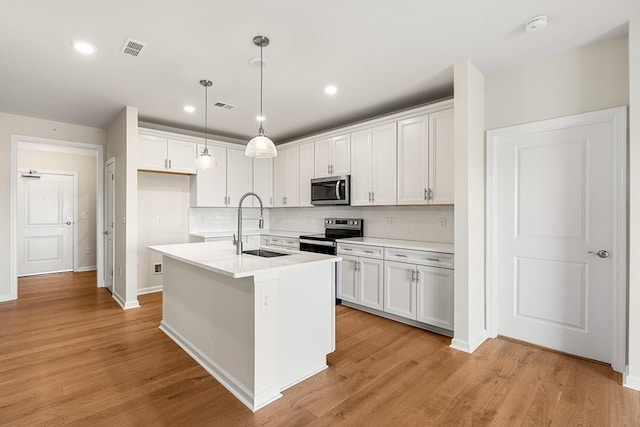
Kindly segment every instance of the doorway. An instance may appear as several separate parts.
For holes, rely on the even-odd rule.
[[[617,371],[624,371],[626,334],[626,107],[622,107],[492,130],[487,133],[487,324],[490,336],[502,335],[583,357],[609,363]]]

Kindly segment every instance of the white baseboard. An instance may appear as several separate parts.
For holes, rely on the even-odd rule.
[[[126,310],[140,307],[139,303],[137,299],[133,301],[126,301],[126,302],[114,291],[112,294],[113,299],[120,305],[123,310]]]
[[[160,286],[152,286],[143,288],[139,288],[137,292],[138,295],[160,292],[163,290],[163,285],[158,285]]]
[[[4,295],[0,295],[0,302],[5,302],[14,300],[18,299],[16,298],[11,294],[2,294]]]
[[[79,272],[94,271],[98,268],[94,265],[95,266],[91,266],[79,267],[79,268],[75,270],[75,272]]]
[[[483,331],[481,335],[474,340],[473,342],[469,343],[466,341],[455,338],[452,339],[451,348],[469,353],[473,353],[488,337],[486,331]]]
[[[640,377],[638,376],[633,376],[628,374],[628,366],[627,368],[627,372],[623,376],[623,385],[628,388],[640,391]]]
[[[196,347],[189,342],[186,338],[172,328],[163,319],[159,328],[197,362],[201,366],[246,406],[254,412],[283,396],[276,390],[277,394],[268,399],[260,401],[256,406],[256,396],[240,382],[210,359]]]

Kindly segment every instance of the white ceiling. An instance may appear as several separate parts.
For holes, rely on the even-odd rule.
[[[209,132],[234,137],[247,138],[257,133],[259,104],[259,68],[252,67],[248,61],[259,56],[259,49],[251,43],[254,35],[266,35],[272,42],[265,50],[264,93],[265,130],[276,143],[360,119],[453,95],[453,63],[470,58],[486,75],[506,67],[562,52],[602,39],[625,34],[628,18],[640,15],[640,0],[524,1],[514,0],[486,1],[124,1],[0,0],[0,111],[104,128],[125,104],[139,108],[140,120],[195,130],[204,129],[204,90],[197,82],[205,77],[215,83],[209,91],[210,106],[218,100],[238,106],[231,111],[209,106]],[[125,57],[119,53],[126,36],[149,44],[140,58]],[[531,16],[548,15],[549,25],[543,32],[525,33],[523,25]],[[79,39],[89,41],[99,49],[93,57],[84,57],[73,51],[70,42]],[[338,85],[339,93],[330,98],[322,90],[327,83]],[[198,109],[194,114],[184,113],[181,107],[190,103]]]

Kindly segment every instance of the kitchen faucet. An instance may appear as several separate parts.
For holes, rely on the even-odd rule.
[[[259,228],[262,229],[264,228],[263,210],[263,203],[259,195],[254,192],[246,192],[240,199],[238,207],[238,231],[237,240],[235,233],[233,239],[233,244],[236,245],[236,254],[241,255],[243,251],[242,232],[242,205],[245,198],[249,196],[255,196],[258,200],[260,204],[260,209]]]

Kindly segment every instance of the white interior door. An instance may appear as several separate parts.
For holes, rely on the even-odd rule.
[[[73,271],[74,221],[74,175],[40,173],[36,174],[18,172],[17,210],[17,236],[18,276],[22,276],[67,271]]]
[[[493,244],[492,275],[496,282],[497,330],[499,334],[569,353],[612,364],[612,296],[617,294],[614,284],[616,275],[615,269],[620,257],[625,257],[615,233],[619,216],[620,192],[616,184],[624,173],[624,167],[620,168],[620,129],[613,120],[605,120],[590,112],[584,120],[572,118],[555,119],[532,126],[525,125],[494,131],[489,136],[493,160],[490,198]]]
[[[105,287],[111,292],[113,292],[114,268],[114,262],[115,214],[115,203],[114,199],[115,191],[115,160],[110,160],[105,166],[105,232],[104,230],[105,237],[104,241],[105,249],[104,253],[105,261]]]

